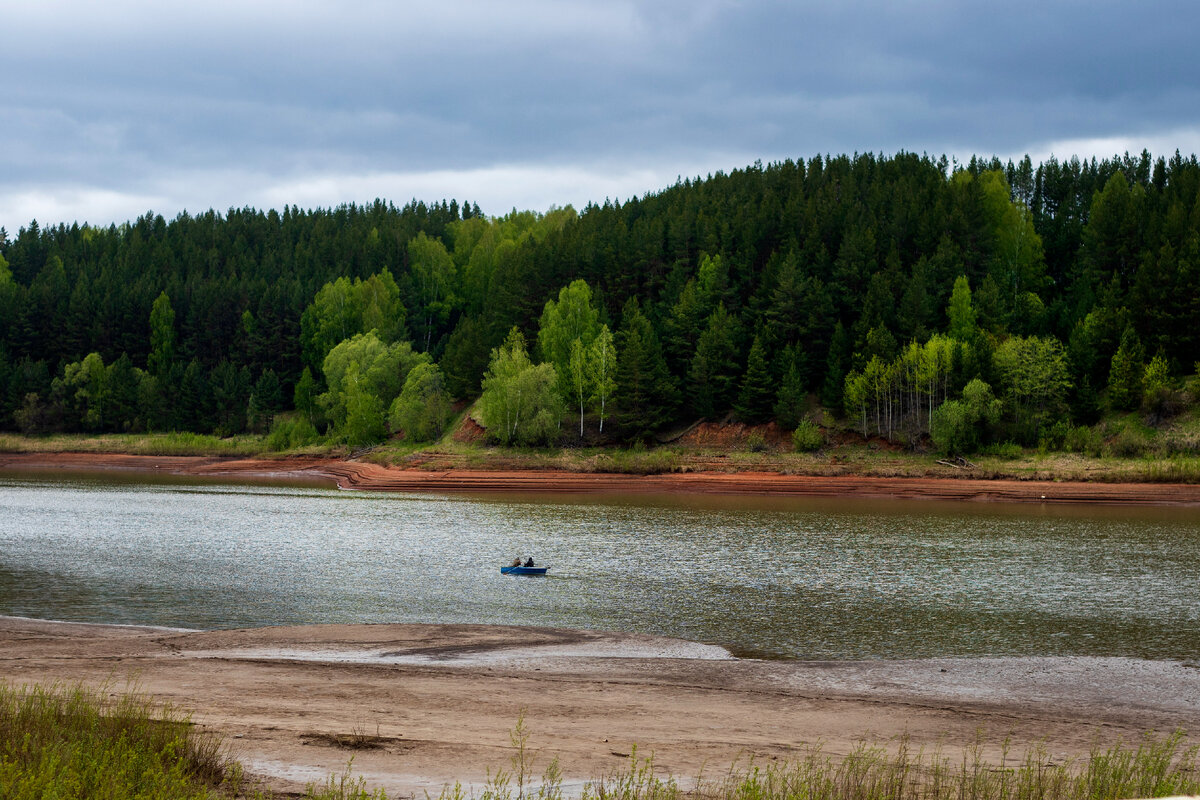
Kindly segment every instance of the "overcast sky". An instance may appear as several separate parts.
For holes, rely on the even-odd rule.
[[[1149,148],[1154,155],[1200,152],[1200,2],[1184,0],[1151,3],[1045,0],[998,3],[901,0],[774,2],[767,0],[482,0],[412,3],[395,0],[192,0],[0,0],[0,225],[14,232],[36,217],[41,224],[127,221],[149,210],[166,215],[234,207],[330,206],[348,202],[466,199],[492,214],[640,195],[689,177],[775,160],[831,153],[915,151],[956,156],[1106,156]]]

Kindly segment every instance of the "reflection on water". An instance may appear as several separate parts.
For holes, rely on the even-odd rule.
[[[1200,513],[1195,510],[986,505],[938,502],[709,497],[526,499],[355,493],[298,485],[245,485],[0,473],[0,613],[43,618],[207,628],[322,622],[495,623],[641,631],[724,645],[739,654],[812,659],[897,658],[961,655],[1121,655],[1151,658],[1200,658]],[[552,567],[545,579],[501,577],[497,568],[517,555],[531,555]]]

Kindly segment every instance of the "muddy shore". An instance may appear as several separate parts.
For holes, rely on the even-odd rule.
[[[194,722],[227,738],[237,758],[277,789],[293,792],[343,769],[353,756],[355,772],[394,797],[424,796],[458,780],[478,793],[490,769],[510,767],[510,731],[523,713],[539,773],[551,757],[559,758],[568,790],[625,764],[633,747],[685,783],[702,774],[717,778],[735,761],[793,759],[815,744],[831,755],[844,755],[863,739],[894,746],[899,737],[955,755],[982,735],[988,756],[998,760],[1001,741],[1009,736],[1014,753],[1042,741],[1055,761],[1085,754],[1096,745],[1135,741],[1146,731],[1198,730],[1200,716],[1200,665],[1112,658],[960,659],[884,662],[779,662],[731,658],[719,648],[652,636],[564,630],[457,625],[331,625],[200,632],[48,622],[0,616],[0,674],[12,682],[83,682],[121,692],[129,685],[193,713]],[[357,737],[365,750],[346,744]]]
[[[0,453],[0,469],[117,470],[193,476],[304,477],[327,479],[342,489],[447,493],[677,494],[756,495],[790,497],[863,497],[1099,505],[1131,504],[1200,506],[1200,484],[1119,483],[842,476],[813,476],[744,472],[705,472],[646,475],[536,471],[447,470],[431,471],[386,467],[368,462],[327,458],[250,459],[203,457],[170,457],[85,453]]]

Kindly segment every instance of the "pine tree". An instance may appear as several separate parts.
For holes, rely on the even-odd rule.
[[[1131,327],[1127,327],[1121,338],[1121,342],[1111,361],[1108,383],[1108,396],[1110,407],[1119,410],[1131,410],[1137,407],[1141,400],[1142,392],[1142,378],[1144,367],[1144,350],[1138,337]]]
[[[625,305],[622,315],[622,325],[618,333],[615,404],[617,423],[633,438],[643,438],[657,431],[671,418],[676,406],[676,390],[666,366],[661,346],[649,320],[644,315],[636,298],[631,298]]]
[[[755,336],[747,358],[747,366],[743,378],[736,409],[739,416],[745,421],[751,423],[763,423],[771,417],[776,394],[776,389],[766,362],[761,332]]]

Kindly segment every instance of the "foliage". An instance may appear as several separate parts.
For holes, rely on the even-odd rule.
[[[221,755],[219,742],[196,731],[184,716],[170,708],[156,709],[147,698],[123,694],[111,703],[103,693],[79,687],[38,687],[13,688],[0,683],[0,795],[9,800],[28,800],[50,797],[144,798],[148,800],[212,800],[215,796],[232,797],[241,789],[241,771]]]
[[[796,424],[810,394],[894,441],[914,442],[928,430],[934,410],[976,377],[994,386],[1006,404],[1007,434],[1029,444],[1066,412],[1055,395],[1029,396],[990,357],[1015,339],[1066,342],[1066,403],[1076,422],[1096,419],[1104,388],[1112,408],[1135,410],[1147,399],[1139,381],[1148,353],[1161,353],[1172,386],[1200,346],[1200,162],[1181,155],[1012,163],[977,158],[954,166],[945,159],[901,153],[791,159],[690,180],[623,202],[487,217],[469,203],[374,204],[307,211],[237,209],[171,218],[147,214],[121,226],[28,225],[0,245],[0,429],[95,432],[175,429],[219,434],[266,427],[275,412],[297,410],[320,428],[323,360],[340,342],[372,332],[388,347],[413,332],[415,348],[440,365],[451,396],[469,400],[479,392],[490,354],[513,327],[539,338],[539,350],[555,367],[560,395],[581,411],[611,409],[618,433],[634,439],[705,416],[773,417],[786,428]],[[906,398],[920,383],[897,373],[862,415],[862,396],[844,397],[850,374],[864,375],[873,357],[886,369],[938,335],[963,343],[944,394]],[[591,334],[572,333],[561,347],[540,341],[547,301],[572,308],[572,286],[588,286],[588,330],[613,319],[618,356],[609,393],[586,389]],[[1175,394],[1157,389],[1143,413],[1163,418],[1171,412]],[[355,400],[363,422],[391,403],[370,392]],[[267,369],[278,379],[283,408],[255,389]],[[569,348],[576,337],[582,344],[573,376]]]
[[[793,446],[799,452],[812,452],[821,448],[825,442],[825,438],[819,427],[809,420],[801,420],[793,432],[792,437]]]
[[[405,310],[399,295],[399,290],[390,272],[385,270],[364,280],[342,277],[322,287],[300,319],[300,339],[305,362],[311,367],[320,368],[327,356],[337,344],[360,334],[374,333],[375,337],[387,345],[404,337]]]
[[[385,431],[385,413],[399,394],[410,371],[419,364],[430,362],[425,353],[415,353],[407,340],[386,345],[372,332],[358,335],[340,343],[330,351],[323,364],[328,390],[316,399],[331,422],[334,435],[353,445],[363,445],[382,438]]]
[[[441,371],[436,364],[422,362],[417,364],[409,371],[402,390],[391,406],[389,413],[389,422],[393,431],[403,431],[406,439],[412,441],[430,441],[440,437],[450,416],[451,402]]]
[[[1071,382],[1064,349],[1058,340],[1050,337],[1012,337],[997,347],[994,358],[1003,391],[1011,429],[1019,440],[1031,444],[1036,443],[1042,428],[1067,412],[1066,400]]]
[[[1140,341],[1132,327],[1127,326],[1121,338],[1120,345],[1112,357],[1108,381],[1108,392],[1109,402],[1114,410],[1130,410],[1136,407],[1142,396],[1142,384],[1144,369],[1144,350]]]
[[[936,447],[942,452],[948,454],[966,454],[974,452],[984,443],[989,432],[1001,416],[1001,401],[994,398],[990,386],[978,379],[973,379],[963,390],[961,400],[951,400],[944,403],[935,411],[931,419],[930,435]]]
[[[562,401],[557,389],[557,374],[552,364],[533,365],[528,356],[524,336],[514,327],[503,344],[492,351],[491,361],[483,380],[483,392],[479,401],[481,422],[488,431],[489,438],[502,444],[536,445],[552,443],[557,437],[563,412]]]

